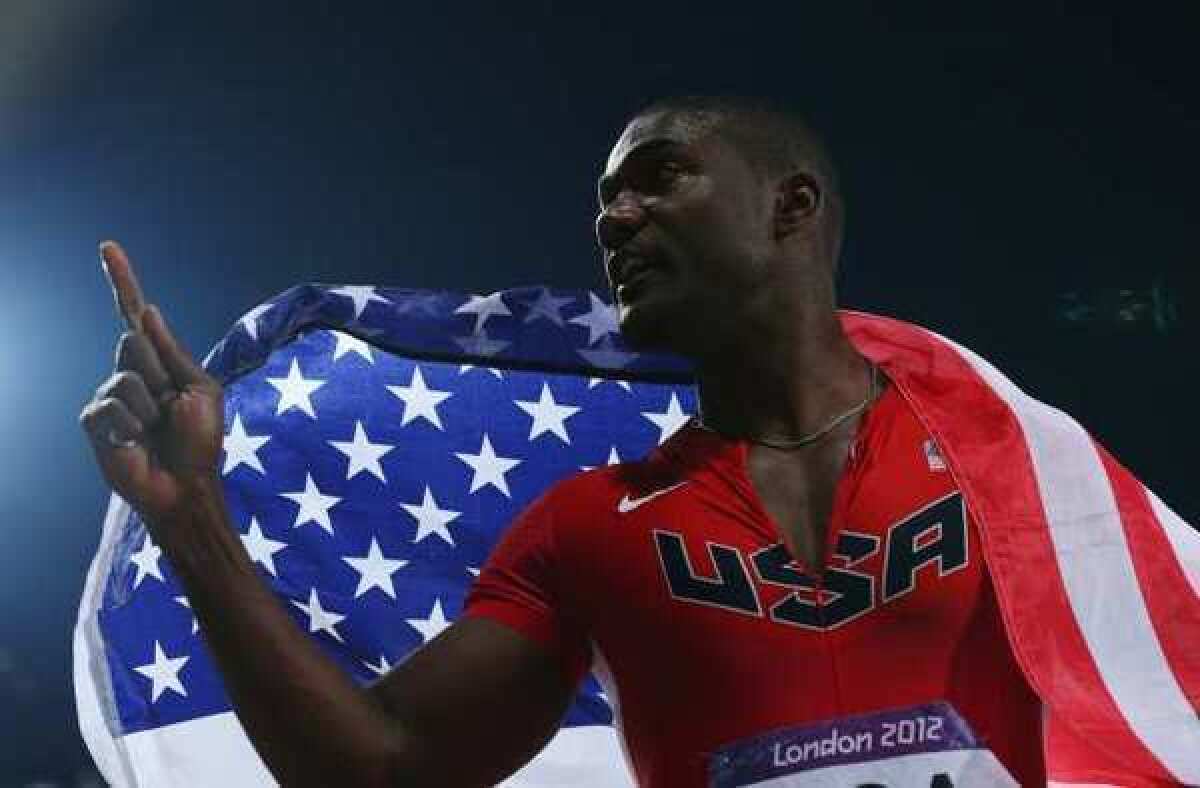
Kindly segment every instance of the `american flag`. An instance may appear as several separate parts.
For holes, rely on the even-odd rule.
[[[206,368],[225,383],[226,431],[222,467],[230,518],[258,569],[301,626],[349,675],[369,683],[443,629],[459,614],[468,586],[509,520],[553,482],[584,469],[640,456],[682,425],[695,405],[686,367],[676,360],[631,353],[620,344],[611,307],[594,294],[531,287],[478,296],[381,288],[305,286],[294,288],[245,315],[205,360]],[[270,780],[246,743],[180,584],[137,516],[115,498],[81,612],[76,654],[82,728],[102,770],[115,785],[267,784]],[[618,785],[629,782],[612,728],[612,712],[597,683],[589,677],[581,689],[555,742],[510,784]]]
[[[677,359],[636,354],[619,343],[611,309],[595,295],[530,288],[477,296],[357,287],[302,286],[248,313],[205,362],[227,385],[224,475],[233,522],[270,583],[305,629],[351,674],[367,682],[443,628],[459,611],[467,585],[511,517],[547,486],[578,469],[640,456],[682,425],[696,405],[687,367]],[[1035,400],[974,353],[917,326],[867,314],[842,312],[843,325],[857,349],[881,367],[932,434],[939,458],[958,482],[976,524],[1014,654],[1044,706],[1043,733],[1050,786],[1200,784],[1200,536],[1064,413]],[[171,570],[122,500],[113,497],[74,633],[76,688],[81,730],[104,775],[117,786],[266,785],[268,776],[241,733]],[[629,785],[607,701],[589,679],[555,739],[510,785]]]

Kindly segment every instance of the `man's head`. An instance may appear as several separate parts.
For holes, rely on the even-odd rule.
[[[683,97],[658,101],[637,112],[615,144],[599,182],[600,211],[596,232],[618,308],[622,332],[634,344],[696,355],[732,341],[739,327],[777,309],[832,308],[832,285],[841,240],[842,202],[834,169],[819,139],[795,113],[758,100],[721,97]]]

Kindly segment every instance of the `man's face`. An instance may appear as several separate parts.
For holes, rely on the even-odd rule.
[[[659,348],[686,353],[716,341],[722,322],[736,318],[738,306],[764,286],[764,255],[769,246],[772,197],[766,184],[739,152],[715,133],[718,120],[703,115],[667,112],[634,118],[613,148],[598,186],[600,208],[596,229],[623,336],[634,346]]]

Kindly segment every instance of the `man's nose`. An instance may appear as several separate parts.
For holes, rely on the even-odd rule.
[[[616,250],[640,230],[646,219],[646,213],[639,196],[626,188],[602,209],[596,220],[596,234],[599,245],[605,250]]]

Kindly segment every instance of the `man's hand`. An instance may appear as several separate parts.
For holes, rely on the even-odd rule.
[[[358,686],[303,632],[254,567],[227,515],[217,468],[223,437],[223,390],[173,338],[157,308],[146,305],[128,259],[116,243],[104,243],[99,250],[121,314],[129,328],[118,344],[116,373],[102,384],[80,417],[107,480],[143,516],[182,583],[241,723],[276,780],[287,786],[370,785],[492,785],[517,769],[544,746],[565,714],[575,688],[565,680],[558,663],[542,646],[490,620],[470,618],[456,622],[369,690]],[[505,709],[504,729],[495,728],[495,710]],[[472,758],[462,758],[462,742],[471,742]]]
[[[221,385],[206,373],[174,338],[157,307],[146,304],[132,267],[122,248],[111,240],[100,245],[101,262],[113,289],[117,307],[129,330],[121,336],[116,349],[116,371],[97,389],[94,399],[81,410],[80,421],[90,440],[102,472],[113,489],[144,517],[152,532],[185,502],[189,491],[199,484],[220,484],[217,470],[223,437],[223,393]]]

